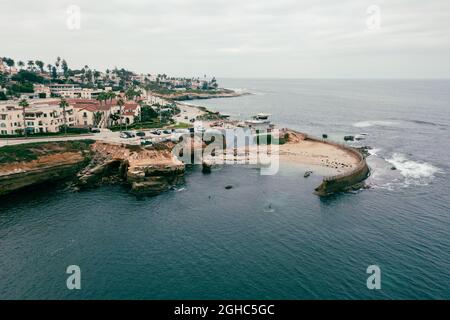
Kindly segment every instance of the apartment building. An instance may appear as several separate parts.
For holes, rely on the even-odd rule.
[[[60,129],[64,124],[64,112],[59,106],[59,101],[49,101],[47,102],[33,104],[26,108],[24,115],[22,108],[17,104],[6,103],[0,104],[0,134],[5,135],[14,135],[22,132],[25,125],[25,127],[28,133],[55,133],[60,131]],[[75,112],[72,106],[68,106],[65,113],[66,123],[69,126],[74,126],[76,123]]]
[[[0,135],[14,135],[19,131],[23,131],[23,121],[22,112],[17,105],[10,104],[5,102],[0,104]]]
[[[51,96],[51,92],[50,88],[42,84],[34,84],[34,95],[38,98],[41,96],[39,95],[44,95],[44,98],[50,98]]]
[[[75,84],[51,84],[48,86],[52,94],[59,96],[64,96],[66,92],[75,91],[81,90],[81,87],[79,85]]]

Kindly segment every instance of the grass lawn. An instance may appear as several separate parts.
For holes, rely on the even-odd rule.
[[[193,125],[188,123],[180,122],[174,125],[166,127],[169,129],[185,129],[193,127]]]

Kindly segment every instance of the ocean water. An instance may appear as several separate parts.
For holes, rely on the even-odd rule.
[[[281,125],[316,135],[327,133],[331,139],[341,142],[344,135],[365,133],[365,139],[354,144],[371,146],[371,155],[368,159],[373,173],[368,181],[371,189],[320,198],[311,193],[322,179],[316,173],[307,179],[303,178],[303,168],[284,165],[277,175],[261,176],[259,170],[240,167],[224,167],[204,176],[199,168],[190,168],[183,183],[174,190],[155,197],[139,199],[129,194],[120,186],[107,186],[77,193],[51,186],[1,199],[0,212],[0,298],[7,299],[77,299],[133,298],[147,299],[450,299],[450,186],[448,182],[450,165],[450,80],[243,80],[223,79],[221,85],[248,91],[253,94],[237,98],[206,100],[192,102],[245,119],[259,112],[271,112],[273,121]],[[66,266],[79,264],[82,274],[82,290],[66,289]],[[366,284],[368,265],[378,265],[381,270],[381,290],[368,290]],[[234,185],[227,191],[225,185]]]

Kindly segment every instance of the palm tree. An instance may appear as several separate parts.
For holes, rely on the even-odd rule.
[[[61,58],[58,56],[56,60],[55,65],[57,69],[57,71],[59,71],[60,61],[61,63]]]
[[[94,127],[98,127],[102,119],[103,115],[100,111],[98,111],[94,113],[93,117]]]
[[[105,94],[103,93],[101,93],[97,96],[96,100],[100,102],[100,105],[102,105],[102,101],[106,99],[103,98],[105,98]]]
[[[112,101],[111,97],[109,93],[110,92],[103,92],[99,94],[96,99],[101,102],[100,103],[101,105],[103,100],[104,101],[106,106],[106,101],[109,99],[111,99],[111,103]]]
[[[133,100],[133,99],[136,95],[136,90],[135,92],[134,87],[130,87],[126,90],[125,95],[128,100]]]
[[[36,65],[39,69],[42,74],[44,71],[44,64],[45,66],[44,62],[40,61],[41,60],[36,60],[35,63]]]
[[[66,108],[69,104],[68,103],[63,97],[58,105],[63,109],[63,113],[64,129],[64,135],[68,134],[67,133],[67,127],[66,112]]]
[[[22,69],[25,65],[23,61],[18,61],[18,65],[17,63],[18,67],[20,67]]]
[[[141,99],[138,103],[140,107],[139,110],[139,121],[141,124],[141,129],[142,127],[142,109],[144,105],[144,101],[142,100]]]
[[[142,91],[140,89],[136,91],[135,90],[134,94],[136,98],[140,98],[142,95]]]
[[[119,107],[120,123],[120,131],[122,131],[122,108],[124,105],[125,104],[122,98],[120,98],[119,100],[118,98],[117,104]]]
[[[24,134],[25,138],[27,138],[26,121],[25,117],[25,113],[26,109],[29,105],[28,101],[26,99],[22,99],[19,103],[19,107],[20,105],[22,108],[23,123],[24,127]]]
[[[51,64],[47,64],[48,73],[51,74],[52,72],[52,65]]]
[[[15,61],[13,59],[9,58],[5,58],[7,57],[3,58],[3,60],[9,68],[9,73],[11,74],[12,67],[14,67],[15,63]]]
[[[110,113],[110,118],[114,124],[116,122],[120,119],[120,116],[117,114],[113,113],[111,115]]]
[[[27,62],[28,68],[31,72],[34,68],[34,61],[30,60]]]
[[[112,100],[116,98],[117,96],[113,91],[109,91],[108,93],[107,91],[107,96],[110,100],[110,103],[112,103]]]

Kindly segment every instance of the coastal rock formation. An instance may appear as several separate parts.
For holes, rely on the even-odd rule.
[[[2,163],[0,163],[0,195],[4,195],[23,188],[46,183],[62,181],[68,179],[72,179],[78,171],[82,168],[89,162],[91,155],[89,148],[89,143],[79,142],[69,142],[63,143],[34,144],[6,147],[2,148],[2,152],[13,154],[17,154],[17,159],[8,159],[2,158]]]
[[[3,155],[0,151],[0,192],[0,196],[26,187],[64,180],[73,180],[72,186],[76,189],[85,188],[113,182],[121,182],[130,186],[131,191],[137,194],[153,195],[166,190],[180,182],[184,172],[184,164],[172,155],[173,144],[169,143],[161,144],[146,148],[131,145],[94,142],[86,143],[72,142],[28,144],[2,149]],[[11,156],[15,151],[19,155],[15,158]]]
[[[344,136],[344,140],[347,141],[354,141],[355,137],[352,135],[347,135],[349,136]]]
[[[179,183],[184,173],[184,164],[171,154],[173,146],[171,143],[156,145],[148,148],[119,144],[97,142],[92,145],[92,149],[96,156],[102,158],[102,164],[94,166],[79,178],[80,181],[97,181],[111,173],[111,169],[115,168],[115,172],[117,176],[121,177],[126,184],[130,185],[132,192],[137,194],[154,195],[166,190],[178,183]]]
[[[249,93],[242,93],[236,92],[232,90],[226,89],[222,89],[218,91],[206,92],[208,91],[202,92],[180,92],[165,94],[154,94],[166,99],[178,101],[192,100],[199,99],[223,98],[234,97],[238,97]]]
[[[76,180],[73,184],[76,189],[100,185],[104,183],[118,182],[128,185],[133,193],[141,195],[154,195],[169,189],[182,181],[185,170],[185,164],[194,163],[203,164],[203,173],[210,173],[213,166],[221,164],[271,166],[272,157],[261,157],[266,151],[268,156],[279,156],[282,160],[295,162],[315,168],[323,168],[335,175],[325,177],[315,193],[321,196],[350,189],[359,184],[369,175],[369,169],[363,155],[357,150],[347,146],[310,137],[300,132],[285,129],[280,131],[275,147],[265,148],[258,146],[241,149],[237,148],[219,151],[215,149],[206,158],[201,156],[207,144],[201,139],[184,137],[180,143],[165,142],[146,147],[121,143],[93,142],[88,143],[80,141],[43,143],[39,145],[33,144],[0,148],[0,195],[26,187],[52,181],[67,179]],[[307,177],[312,173],[308,172],[303,176]],[[279,158],[273,157],[274,161]]]

